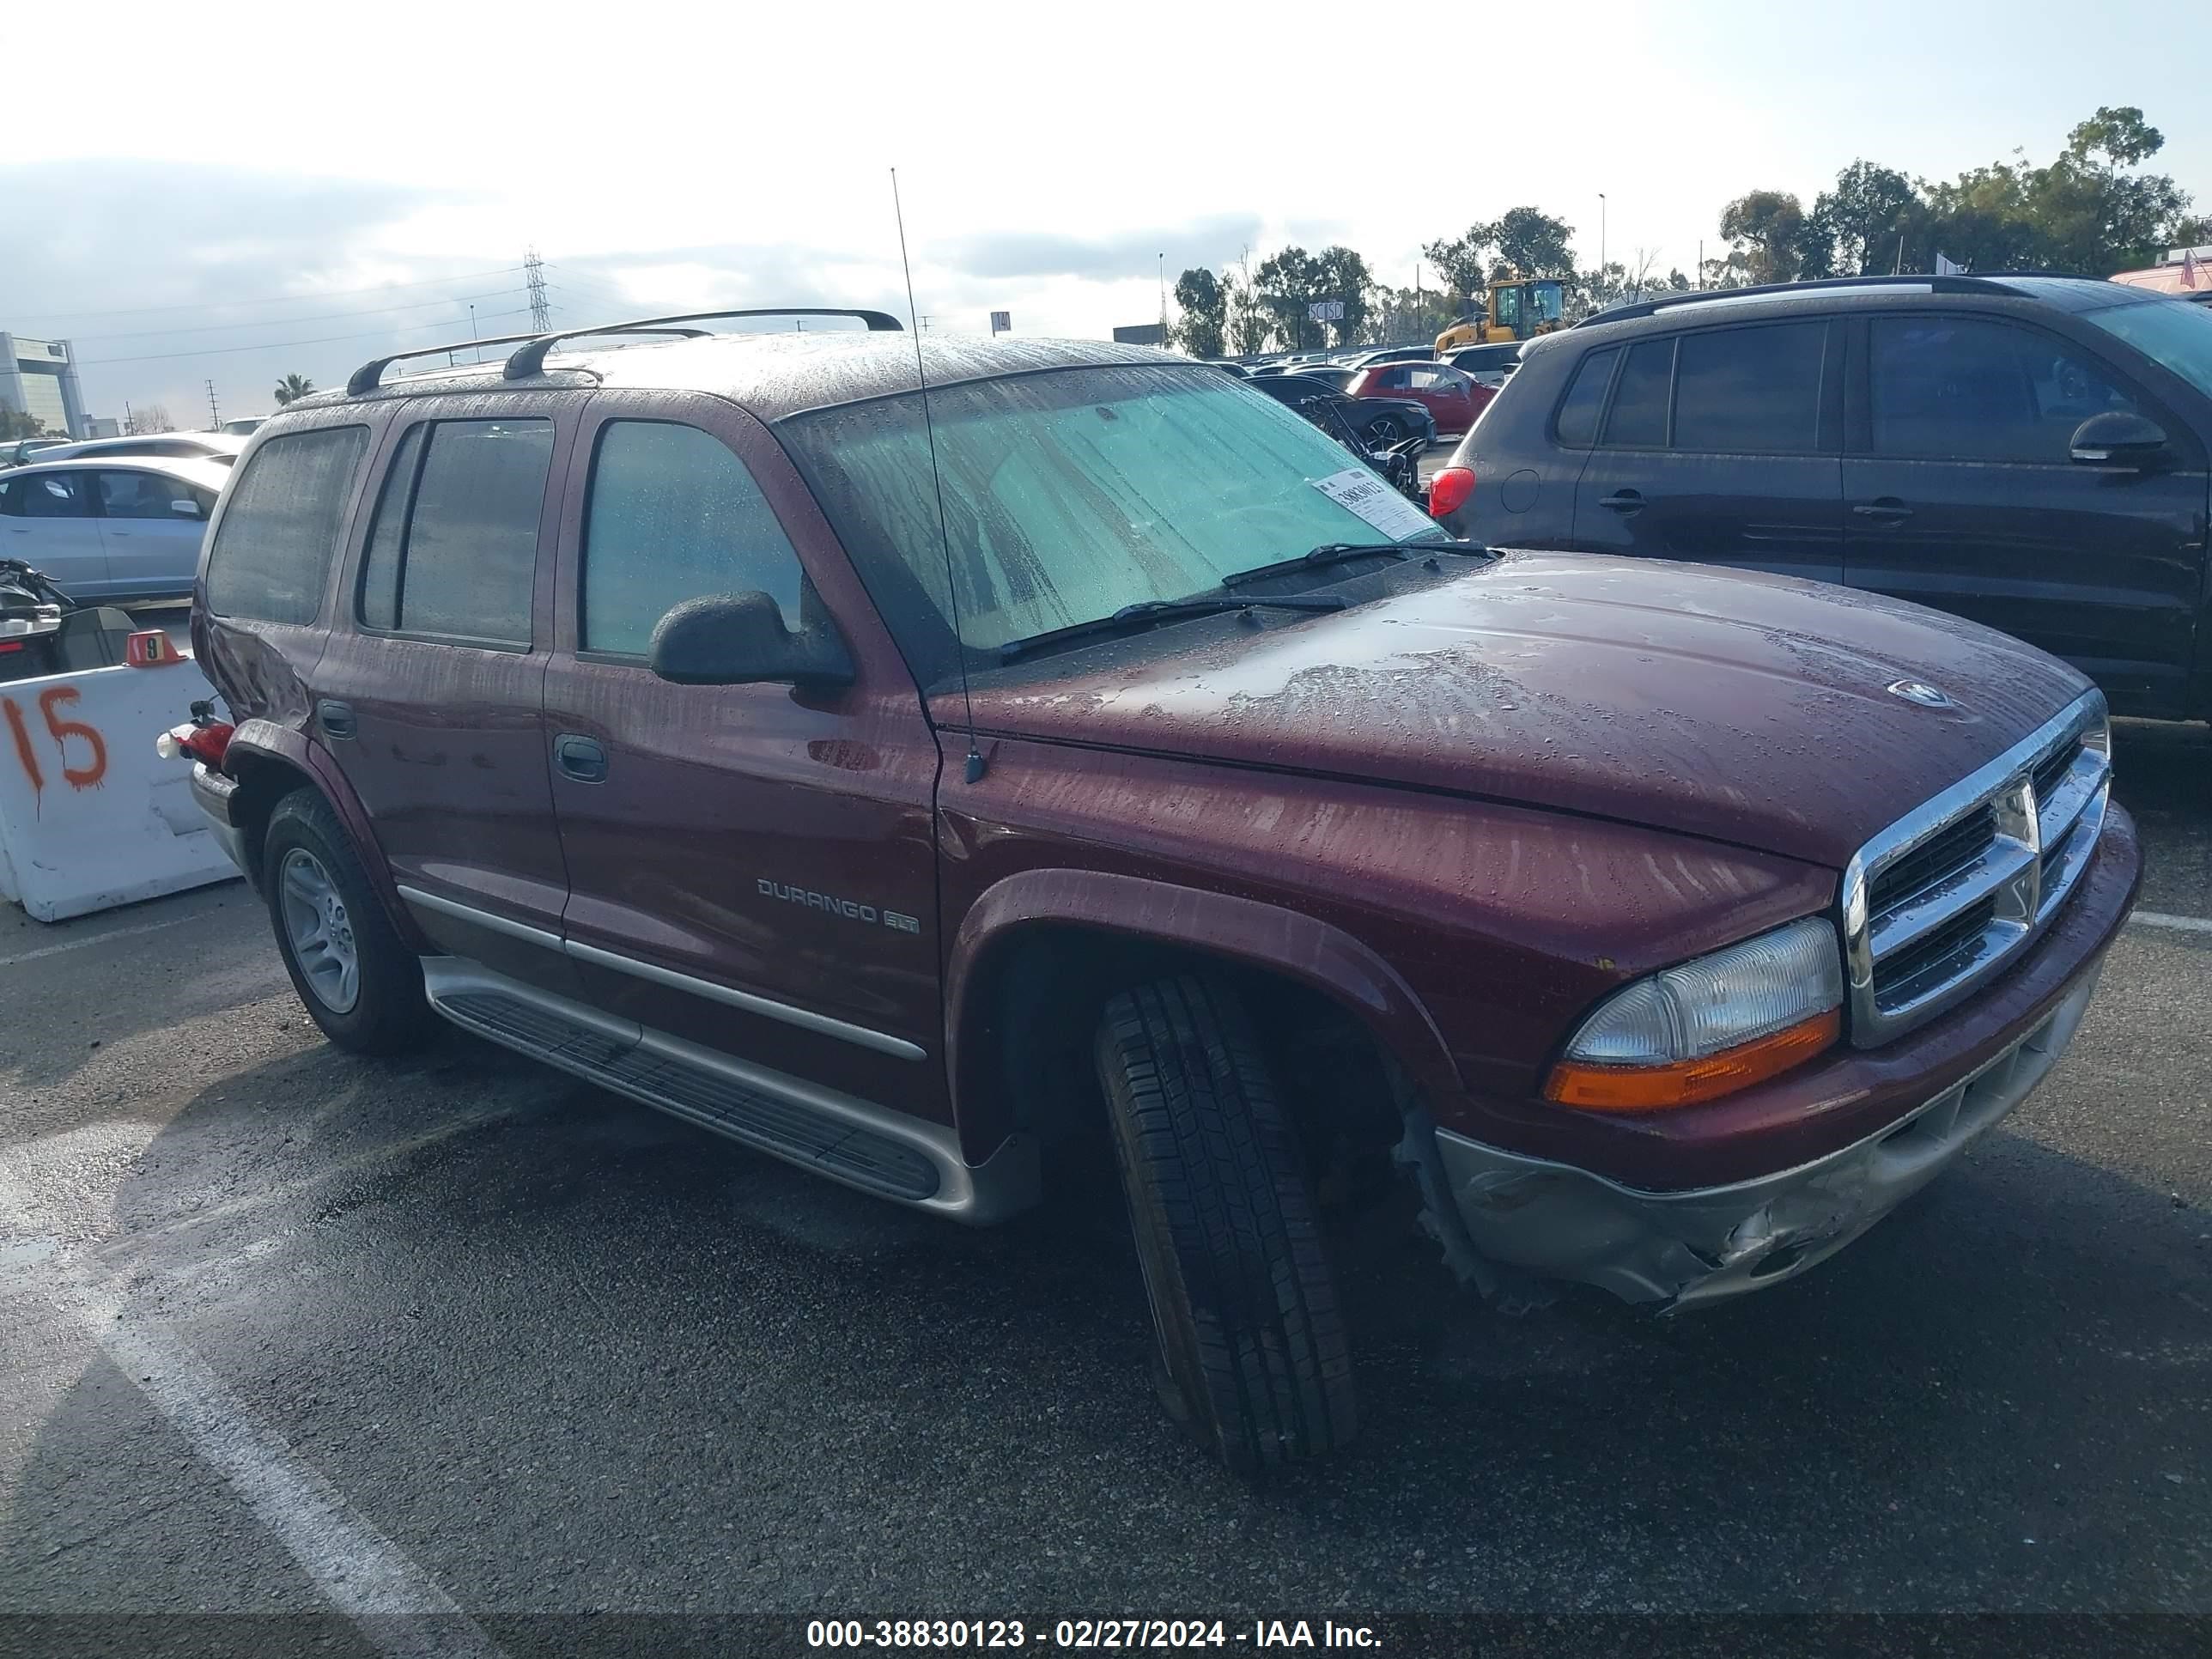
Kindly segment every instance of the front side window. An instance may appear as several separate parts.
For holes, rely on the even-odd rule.
[[[360,617],[371,627],[471,643],[526,647],[529,645],[538,532],[554,441],[552,422],[541,418],[434,422],[410,430],[394,455],[362,572]]]
[[[104,471],[96,475],[103,515],[110,519],[166,520],[179,517],[171,507],[174,501],[193,499],[190,486],[161,475],[139,471]]]
[[[1817,448],[1826,331],[1826,323],[1808,322],[1711,331],[1682,336],[1676,364],[1673,446],[1680,450],[1809,453]]]
[[[1563,287],[1545,283],[1532,286],[1528,291],[1529,303],[1529,320],[1532,326],[1541,324],[1556,324],[1563,319]]]
[[[1214,592],[1224,575],[1301,555],[1324,543],[1435,540],[1445,533],[1393,492],[1376,499],[1376,476],[1286,407],[1205,369],[1127,366],[1066,370],[950,386],[929,394],[944,501],[943,533],[921,406],[913,393],[799,415],[781,424],[882,611],[926,678],[951,668],[947,544],[963,640],[972,651],[1112,613],[1128,604]]]
[[[599,438],[592,475],[583,557],[580,641],[584,650],[643,656],[659,618],[680,602],[712,594],[766,592],[777,601],[787,629],[799,629],[801,568],[795,552],[750,471],[720,440],[696,428],[664,422],[610,422]]]
[[[2114,385],[2100,365],[2043,332],[2004,322],[1967,317],[1875,318],[1869,325],[1869,394],[1873,452],[1891,457],[2061,464],[2069,462],[2071,434],[2081,422],[2097,413],[2136,409],[2133,399]]]
[[[234,485],[208,560],[207,579],[210,609],[221,616],[299,624],[314,620],[336,550],[356,473],[367,447],[368,429],[361,426],[341,426],[288,434],[263,445]]]

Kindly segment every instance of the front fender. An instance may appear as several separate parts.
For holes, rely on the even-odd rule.
[[[1356,1017],[1423,1089],[1456,1092],[1461,1082],[1447,1044],[1427,1010],[1396,971],[1373,950],[1336,927],[1264,902],[1133,876],[1073,869],[1033,869],[1010,875],[985,890],[965,915],[951,944],[946,965],[947,1062],[963,1146],[971,1159],[996,1146],[1012,1127],[1012,1104],[981,1085],[990,1061],[980,1050],[989,1010],[979,1006],[994,958],[1030,929],[1048,924],[1077,927],[1132,943],[1165,945],[1222,958],[1291,979],[1332,1000]]]

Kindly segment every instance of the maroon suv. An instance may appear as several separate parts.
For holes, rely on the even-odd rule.
[[[433,1015],[866,1192],[979,1224],[1038,1201],[1042,1167],[1118,1159],[1174,1406],[1204,1443],[1245,1469],[1327,1451],[1353,1431],[1352,1364],[1314,1192],[1395,1157],[1460,1276],[1507,1304],[1559,1279],[1674,1308],[1783,1280],[1842,1248],[1956,1157],[2047,1073],[2078,1024],[2140,876],[2133,828],[2107,797],[2109,731],[2099,693],[2054,658],[1957,618],[1808,583],[1640,561],[1494,551],[1453,540],[1293,413],[1218,372],[1141,348],[914,338],[877,313],[862,331],[702,337],[690,319],[657,319],[625,349],[526,341],[504,363],[386,380],[386,359],[258,431],[215,515],[193,611],[194,641],[234,719],[195,734],[194,793],[260,892],[302,1003],[335,1042],[380,1053],[423,1039]]]

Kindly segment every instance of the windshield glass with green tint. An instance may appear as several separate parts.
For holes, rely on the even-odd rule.
[[[953,666],[946,594],[948,544],[962,638],[972,653],[1150,600],[1181,599],[1216,590],[1224,577],[1328,544],[1442,540],[1446,533],[1390,491],[1363,517],[1328,493],[1380,480],[1344,447],[1273,400],[1212,369],[1164,365],[1080,368],[933,388],[928,397],[943,495],[944,537],[920,398],[912,393],[793,416],[781,428],[816,479],[818,496],[916,667],[932,678]]]
[[[2149,356],[2208,396],[2212,396],[2212,305],[2172,300],[2161,300],[2140,303],[2124,303],[2082,313],[2084,320],[2108,332]]]

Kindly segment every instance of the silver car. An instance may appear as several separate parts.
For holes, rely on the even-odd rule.
[[[44,461],[127,457],[155,457],[180,459],[206,459],[227,466],[234,464],[247,441],[244,437],[216,433],[166,433],[78,441],[39,453],[38,459]]]
[[[0,473],[0,556],[17,559],[43,572],[76,601],[184,597],[191,591],[206,526],[229,469],[209,459],[131,457],[112,460],[38,461]]]

